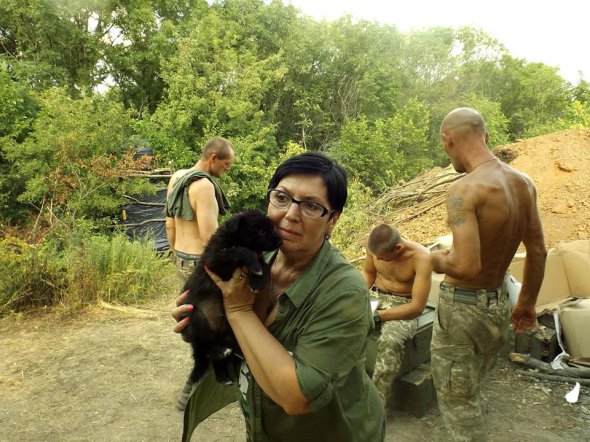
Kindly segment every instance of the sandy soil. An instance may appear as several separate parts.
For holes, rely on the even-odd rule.
[[[128,313],[95,308],[74,319],[60,320],[57,314],[49,312],[30,315],[25,319],[12,317],[0,319],[0,441],[174,441],[180,439],[182,414],[173,406],[191,366],[189,346],[171,331],[172,321],[167,314],[173,303],[145,307],[142,318],[133,309]],[[484,384],[483,392],[487,401],[492,441],[590,441],[590,398],[587,387],[583,387],[579,403],[568,404],[563,397],[572,387],[567,385],[537,382],[517,374],[514,366],[505,359],[501,359]],[[442,422],[436,411],[432,410],[424,417],[419,419],[399,412],[388,419],[386,441],[446,441]],[[212,416],[199,427],[191,440],[202,442],[227,441],[245,441],[240,409],[234,404]]]

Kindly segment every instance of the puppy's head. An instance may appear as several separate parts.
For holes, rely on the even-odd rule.
[[[225,224],[226,229],[231,233],[235,241],[235,246],[241,246],[257,252],[269,251],[277,249],[281,245],[281,240],[275,232],[273,223],[268,216],[258,209],[249,209],[230,218]]]

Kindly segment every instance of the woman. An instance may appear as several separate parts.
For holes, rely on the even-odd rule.
[[[375,388],[365,372],[365,346],[372,324],[367,288],[361,275],[330,243],[328,239],[342,212],[347,196],[347,181],[345,172],[336,162],[321,154],[309,152],[291,158],[279,165],[268,186],[268,213],[282,241],[281,249],[266,256],[271,266],[271,278],[268,289],[255,297],[247,285],[247,278],[240,278],[241,269],[227,282],[212,273],[208,273],[223,292],[226,315],[245,357],[237,378],[238,397],[245,417],[249,440],[260,441],[381,441],[384,437],[384,410]],[[185,414],[185,437],[192,432],[190,404]],[[191,307],[181,306],[172,312],[175,319],[181,318]],[[175,331],[180,332],[186,324],[184,319],[177,324]]]

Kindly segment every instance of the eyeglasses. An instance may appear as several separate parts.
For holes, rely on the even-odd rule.
[[[292,203],[297,204],[300,212],[305,218],[316,219],[325,216],[326,214],[334,212],[334,210],[329,210],[320,204],[312,201],[299,201],[288,194],[279,190],[273,189],[268,190],[268,198],[270,203],[275,207],[281,209],[289,209]]]

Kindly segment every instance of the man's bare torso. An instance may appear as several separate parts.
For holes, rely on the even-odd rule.
[[[389,292],[393,292],[402,296],[410,297],[416,273],[416,259],[423,257],[428,258],[428,250],[418,243],[406,240],[405,242],[408,246],[401,256],[397,257],[391,261],[379,260],[373,255],[373,261],[376,271],[376,275],[374,285],[379,289]]]
[[[444,280],[460,287],[483,288],[495,288],[502,285],[506,271],[526,231],[533,212],[536,211],[534,187],[527,176],[498,161],[477,168],[454,184],[453,193],[457,195],[456,202],[458,208],[463,203],[467,208],[471,203],[476,217],[479,234],[481,265],[481,271],[477,277],[468,281],[457,279],[447,275]],[[454,223],[453,215],[449,213],[449,222]]]
[[[173,246],[174,250],[190,254],[195,254],[199,255],[203,252],[205,245],[201,239],[196,214],[196,203],[191,199],[189,193],[189,199],[193,212],[195,215],[192,221],[186,220],[179,217],[174,217],[175,235],[175,243]],[[192,169],[182,169],[175,172],[172,177],[169,184],[169,189],[171,189],[176,181]],[[199,181],[194,181],[189,186],[189,188],[194,185]]]

